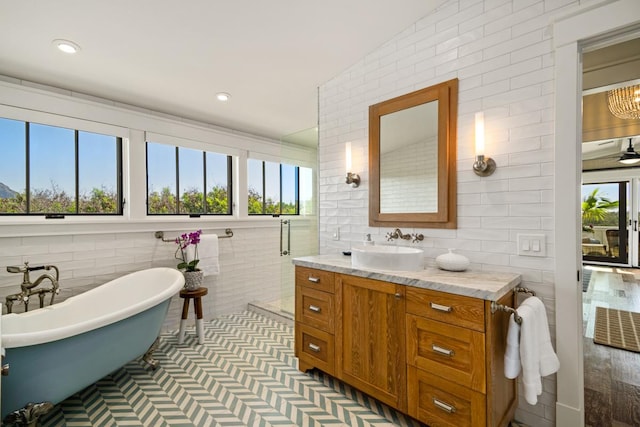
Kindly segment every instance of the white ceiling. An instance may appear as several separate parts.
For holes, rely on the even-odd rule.
[[[65,0],[49,1],[27,0],[3,0],[0,4],[0,74],[88,94],[276,139],[317,125],[317,88],[431,11],[446,0],[273,0],[269,1],[229,0]],[[52,47],[52,41],[59,38],[71,40],[81,46],[81,51],[74,56],[63,54]],[[228,103],[219,103],[214,95],[222,90],[233,95]]]

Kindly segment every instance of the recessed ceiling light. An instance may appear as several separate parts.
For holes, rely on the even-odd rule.
[[[227,93],[223,92],[220,92],[216,94],[216,98],[220,101],[224,102],[229,100],[231,97],[231,95]]]
[[[76,53],[80,50],[80,46],[73,42],[68,40],[61,39],[57,39],[53,41],[53,44],[56,48],[65,53],[72,54]]]

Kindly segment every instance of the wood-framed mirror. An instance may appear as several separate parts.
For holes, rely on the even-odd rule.
[[[408,226],[418,228],[438,228],[455,229],[457,225],[456,180],[456,143],[458,88],[458,78],[369,106],[369,170],[370,178],[369,201],[369,225],[381,227]]]

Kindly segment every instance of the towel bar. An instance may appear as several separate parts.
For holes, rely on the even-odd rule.
[[[491,312],[492,314],[497,311],[501,311],[511,313],[513,313],[515,322],[520,325],[522,324],[522,317],[518,315],[517,311],[514,308],[500,304],[496,303],[495,301],[491,301]],[[535,297],[535,292],[527,288],[523,287],[517,287],[512,291],[515,293],[528,293]]]
[[[165,239],[164,236],[164,232],[162,231],[156,231],[154,235],[157,239],[161,239],[164,243],[165,242],[175,243],[176,239]],[[228,228],[226,229],[225,230],[225,235],[217,237],[221,239],[224,238],[229,238],[233,237],[234,233],[233,233],[232,229]]]

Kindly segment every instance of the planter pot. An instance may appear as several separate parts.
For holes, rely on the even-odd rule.
[[[203,280],[203,271],[199,270],[195,271],[187,271],[183,272],[185,279],[185,283],[184,288],[188,290],[193,290],[197,289],[202,286]]]

